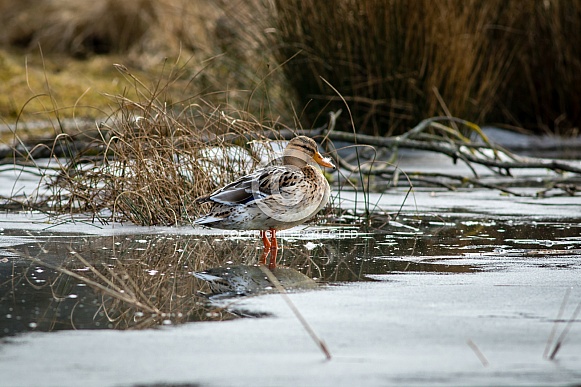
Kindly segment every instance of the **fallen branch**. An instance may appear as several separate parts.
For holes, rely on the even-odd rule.
[[[486,158],[476,157],[460,149],[456,149],[448,144],[437,143],[405,139],[376,137],[364,135],[357,135],[357,143],[384,147],[416,149],[432,151],[444,154],[457,161],[461,153],[467,161],[482,165],[500,168],[505,170],[516,169],[521,169],[544,168],[556,171],[567,171],[581,174],[581,163],[572,161],[571,162],[560,160],[525,157],[520,156],[516,161],[506,161],[490,158]],[[341,132],[333,132],[328,135],[329,140],[353,142],[355,138],[354,134]],[[466,144],[467,149],[472,145]]]
[[[391,149],[395,151],[399,149],[410,149],[431,151],[443,154],[452,158],[455,162],[460,159],[468,163],[472,163],[495,168],[508,172],[512,169],[529,169],[540,168],[552,170],[558,172],[571,172],[581,174],[581,162],[518,156],[498,146],[492,145],[482,133],[479,127],[472,123],[455,117],[432,117],[421,122],[404,135],[392,137],[380,137],[336,131],[329,124],[329,130],[325,127],[312,130],[303,130],[294,132],[286,131],[281,131],[280,135],[288,140],[298,134],[303,134],[313,137],[322,136],[334,142],[343,142]],[[484,144],[471,142],[466,139],[462,139],[458,133],[457,139],[424,135],[423,131],[430,127],[442,128],[438,121],[451,121],[465,124],[479,135],[483,140]],[[378,174],[371,169],[364,172],[370,174]],[[447,127],[446,133],[451,134]]]

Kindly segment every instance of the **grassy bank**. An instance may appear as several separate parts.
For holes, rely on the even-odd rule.
[[[4,121],[13,121],[26,105],[25,113],[34,114],[45,110],[46,102],[34,97],[45,92],[53,97],[49,106],[68,109],[68,113],[94,117],[111,103],[102,93],[117,94],[125,92],[111,63],[120,63],[153,79],[170,63],[183,66],[172,101],[202,94],[216,104],[226,102],[260,117],[277,117],[290,125],[297,120],[305,126],[317,126],[329,111],[350,105],[358,132],[369,134],[391,134],[404,132],[426,117],[449,114],[482,124],[494,124],[560,134],[577,134],[581,116],[581,52],[581,1],[455,1],[390,1],[376,0],[323,2],[312,0],[229,2],[225,1],[143,0],[121,3],[113,1],[65,0],[21,1],[0,0],[0,21],[4,27],[0,33],[0,65],[2,72],[0,113]],[[39,59],[41,49],[45,60]]]
[[[105,118],[117,108],[116,96],[136,98],[133,81],[117,71],[113,64],[121,64],[153,90],[170,78],[172,85],[165,85],[164,103],[177,109],[183,108],[183,101],[201,97],[217,106],[224,105],[247,112],[267,120],[280,118],[287,122],[293,122],[292,104],[282,71],[278,70],[271,50],[265,50],[264,26],[252,22],[268,18],[257,14],[250,4],[229,5],[213,1],[166,0],[161,2],[142,0],[123,3],[108,0],[103,2],[56,0],[15,2],[0,0],[0,21],[4,27],[0,33],[0,118],[6,123],[51,119],[45,113],[65,117],[84,117]]]

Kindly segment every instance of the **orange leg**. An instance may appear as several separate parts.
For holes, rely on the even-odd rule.
[[[267,231],[260,231],[260,235],[262,239],[264,245],[264,249],[259,261],[259,264],[266,265],[266,259],[269,254],[271,250],[271,244],[267,235]]]
[[[271,257],[270,255],[269,269],[272,269],[276,268],[276,261],[277,255],[278,245],[276,237],[276,232],[275,228],[270,230],[271,234],[270,249]]]

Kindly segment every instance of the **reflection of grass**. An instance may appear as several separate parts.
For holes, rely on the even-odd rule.
[[[81,242],[66,244],[48,243],[40,248],[41,254],[23,256],[32,263],[34,269],[41,267],[53,269],[60,274],[43,285],[50,286],[54,297],[64,300],[70,294],[75,294],[75,280],[93,288],[99,306],[95,312],[94,320],[117,329],[136,329],[168,324],[176,324],[191,321],[213,321],[236,318],[236,313],[209,304],[205,294],[211,293],[207,283],[195,277],[193,273],[226,265],[230,267],[255,264],[260,253],[258,238],[249,240],[225,238],[217,236],[143,236],[88,238]],[[300,246],[285,254],[287,266],[307,271],[310,260],[308,251]],[[58,324],[54,321],[48,324],[43,323],[41,328],[50,330]],[[289,277],[285,283],[292,288],[296,277]],[[57,264],[46,256],[58,256],[61,263]],[[94,304],[91,299],[84,299],[84,308]],[[69,319],[72,327],[77,320],[72,314]],[[68,324],[59,321],[58,328],[61,329]],[[48,318],[52,313],[48,310],[42,313]],[[19,276],[26,278],[28,269]],[[60,255],[67,255],[63,260]],[[97,319],[97,314],[104,316]],[[61,312],[60,320],[64,319]]]
[[[235,317],[227,311],[210,306],[200,292],[208,290],[206,284],[194,277],[191,273],[216,264],[221,261],[219,254],[209,245],[205,239],[193,240],[189,238],[178,240],[171,238],[160,237],[137,242],[124,240],[115,248],[117,252],[115,262],[100,266],[92,265],[79,256],[79,260],[92,271],[84,273],[82,280],[91,285],[91,280],[115,291],[102,297],[102,309],[118,329],[149,327],[162,324],[192,321],[229,319]],[[238,249],[239,245],[231,248]]]
[[[234,241],[215,242],[203,237],[166,237],[133,236],[129,238],[88,238],[87,243],[68,245],[68,258],[60,264],[52,264],[43,256],[57,247],[59,251],[64,248],[49,244],[41,247],[44,254],[24,257],[32,262],[35,267],[48,267],[60,273],[58,277],[47,282],[56,298],[64,299],[76,290],[71,285],[71,280],[78,281],[92,288],[100,305],[95,313],[95,321],[97,314],[103,315],[109,326],[119,329],[146,328],[170,323],[175,324],[190,321],[222,320],[237,317],[229,311],[210,305],[204,295],[210,290],[205,282],[195,277],[191,273],[220,265],[226,258],[238,264],[252,262],[256,257],[256,244]],[[44,330],[56,326],[54,322],[48,325],[42,324]],[[85,299],[86,308],[93,304],[92,300]],[[71,314],[70,322],[78,320]],[[48,317],[52,314],[47,310],[44,315]],[[27,270],[21,276],[26,277]]]
[[[0,298],[4,304],[13,298],[17,300],[33,297],[36,301],[48,296],[49,303],[30,303],[41,313],[31,318],[38,330],[43,330],[106,327],[118,329],[137,329],[195,321],[212,321],[236,318],[236,313],[209,303],[206,294],[211,294],[208,283],[196,277],[192,273],[225,266],[231,267],[256,264],[261,244],[258,238],[242,239],[225,238],[219,235],[203,236],[163,236],[133,235],[118,237],[100,237],[74,238],[64,244],[62,237],[30,249],[13,252],[31,263],[30,267],[16,267],[11,282],[0,281],[0,286],[13,288]],[[309,252],[302,245],[290,249],[285,255],[285,262],[289,267],[307,271],[310,263]],[[294,287],[298,277],[291,276],[282,280],[286,286]],[[77,287],[80,282],[93,290],[93,295],[88,295]],[[22,285],[23,280],[34,290],[29,294]],[[44,281],[38,285],[35,281],[42,274]],[[42,295],[35,295],[34,291],[43,291]],[[283,276],[287,270],[281,269]],[[52,269],[56,274],[50,274]]]
[[[15,299],[20,299],[19,277],[35,286],[28,276],[39,268],[54,269],[60,275],[47,278],[42,287],[50,287],[53,296],[50,303],[36,321],[39,329],[45,330],[75,328],[92,328],[86,314],[82,317],[74,315],[88,308],[94,316],[92,321],[100,326],[121,329],[136,329],[192,321],[221,320],[235,318],[237,314],[209,304],[204,294],[211,293],[207,283],[195,277],[192,273],[219,267],[256,264],[261,251],[261,244],[258,238],[235,239],[219,235],[201,236],[177,236],[172,235],[154,236],[131,235],[118,237],[87,237],[64,243],[62,237],[39,246],[32,251],[26,248],[15,253],[32,263],[29,269],[17,270],[13,279]],[[283,265],[325,282],[333,281],[354,280],[345,267],[335,267],[335,255],[344,253],[337,251],[328,251],[327,244],[341,250],[341,242],[330,240],[313,251],[306,249],[302,240],[283,242],[284,248],[281,254]],[[67,296],[78,294],[79,290],[76,286],[78,282],[86,284],[95,294],[94,298],[84,295],[72,309],[64,308],[64,300],[69,307],[75,299]],[[353,265],[353,255],[362,252],[358,249],[348,253]],[[287,281],[285,286],[295,287]],[[338,271],[345,273],[337,275]]]

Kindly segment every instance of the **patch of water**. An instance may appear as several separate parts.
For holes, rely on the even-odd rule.
[[[50,331],[68,329],[123,329],[149,327],[193,321],[230,319],[238,317],[238,313],[213,305],[208,298],[216,293],[216,287],[195,273],[236,273],[242,268],[244,282],[236,276],[235,294],[256,294],[261,286],[264,291],[276,291],[254,266],[261,251],[261,242],[251,235],[200,235],[195,230],[187,234],[95,236],[36,231],[35,233],[5,229],[2,236],[2,255],[0,259],[0,337],[28,331]],[[281,234],[281,249],[279,264],[296,272],[284,285],[292,288],[292,281],[308,277],[320,284],[337,284],[354,281],[372,281],[379,276],[398,276],[414,273],[426,273],[446,275],[500,271],[512,268],[540,266],[557,270],[581,268],[581,221],[577,219],[554,221],[499,219],[467,220],[462,218],[406,217],[380,228],[356,232],[350,229],[321,232],[318,227]],[[240,290],[240,286],[250,282],[256,287],[251,291]]]

